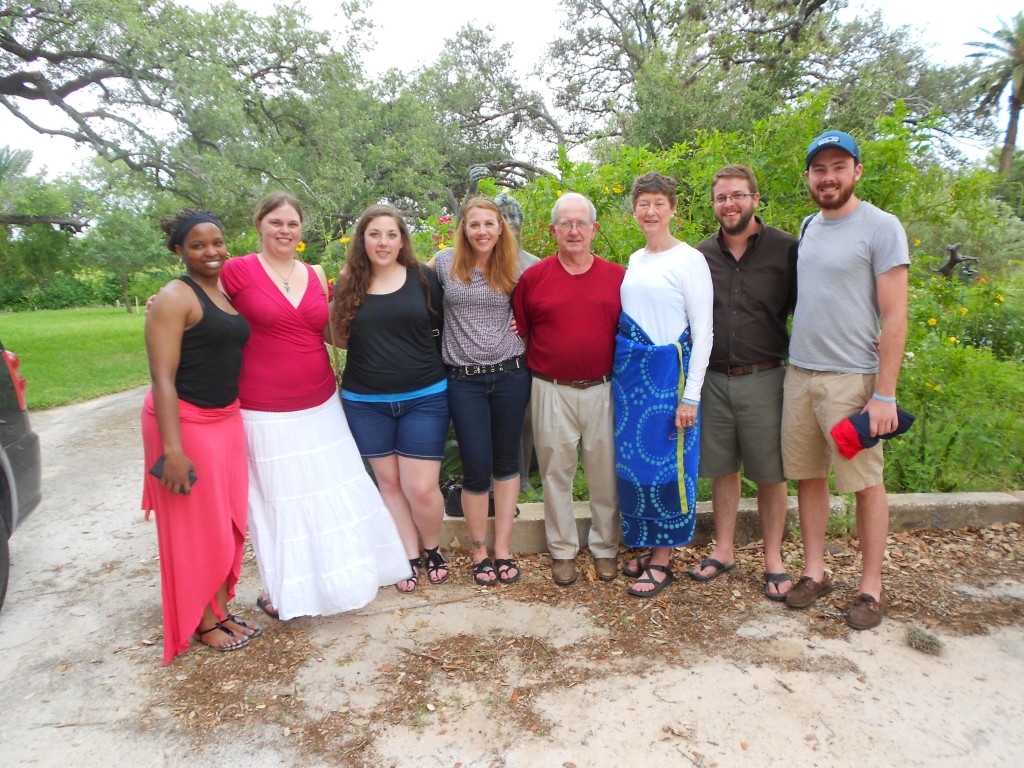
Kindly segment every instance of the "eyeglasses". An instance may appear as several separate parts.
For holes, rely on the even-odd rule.
[[[582,232],[587,229],[592,225],[592,222],[583,220],[557,220],[554,225],[556,230],[565,233],[571,232],[574,228]]]
[[[738,192],[728,195],[718,195],[713,197],[712,200],[715,205],[723,205],[731,201],[735,201],[740,203],[746,198],[755,196],[758,193],[746,192]]]
[[[640,202],[635,205],[635,210],[642,212],[646,212],[652,209],[659,211],[667,210],[670,206],[669,201],[660,199],[653,203],[651,203],[646,201]]]

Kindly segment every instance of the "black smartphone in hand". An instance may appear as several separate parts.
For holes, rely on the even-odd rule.
[[[162,479],[164,472],[165,456],[161,456],[149,470],[149,473],[159,479]],[[190,485],[194,485],[197,481],[197,476],[194,470],[190,468],[188,476]]]

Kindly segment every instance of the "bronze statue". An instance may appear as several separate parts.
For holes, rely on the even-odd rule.
[[[943,274],[948,280],[952,280],[953,274],[959,265],[964,265],[961,277],[972,277],[978,271],[969,264],[972,262],[976,263],[980,262],[980,258],[963,256],[959,253],[960,243],[956,244],[947,245],[946,249],[950,255],[946,264],[938,269],[929,268],[931,271]]]

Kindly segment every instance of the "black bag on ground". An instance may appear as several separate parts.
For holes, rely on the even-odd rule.
[[[448,517],[463,518],[464,515],[461,498],[462,487],[460,483],[452,486],[448,492],[445,503],[445,513]],[[488,517],[495,517],[495,509],[493,493],[489,494],[489,504]],[[515,515],[517,518],[520,514],[520,509],[516,506]]]

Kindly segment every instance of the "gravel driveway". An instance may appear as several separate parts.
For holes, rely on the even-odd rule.
[[[32,415],[44,447],[44,502],[12,539],[11,585],[0,621],[0,766],[463,766],[596,766],[644,764],[712,766],[1017,766],[1024,751],[1024,640],[1020,526],[997,532],[1006,554],[992,557],[984,580],[967,584],[958,604],[983,631],[967,636],[935,605],[928,628],[944,650],[933,656],[907,646],[907,628],[924,614],[894,613],[877,632],[847,632],[828,604],[816,612],[790,611],[761,598],[756,556],[709,586],[675,585],[656,601],[625,600],[623,580],[607,584],[585,578],[568,591],[552,588],[544,555],[526,559],[521,584],[489,590],[473,587],[458,558],[452,584],[422,587],[412,598],[384,588],[375,602],[356,614],[279,623],[263,618],[267,632],[241,652],[219,655],[196,647],[165,668],[161,662],[160,590],[154,526],[138,510],[143,466],[138,420],[144,389]],[[907,606],[916,584],[935,591],[935,574],[971,575],[971,563],[988,556],[986,533],[959,536],[945,561],[941,544],[927,538],[933,570],[900,582]],[[249,554],[234,609],[252,617],[258,579]],[[999,605],[998,617],[978,623],[986,605]]]

